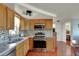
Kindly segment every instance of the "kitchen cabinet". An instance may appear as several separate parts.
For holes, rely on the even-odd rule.
[[[26,56],[29,50],[29,39],[24,40],[23,42],[16,46],[16,56]]]
[[[33,38],[29,38],[29,49],[32,50],[33,48]]]
[[[33,30],[34,30],[34,25],[37,24],[45,24],[45,29],[48,30],[52,29],[53,20],[51,19],[31,19],[30,22],[30,29]]]
[[[34,30],[34,25],[37,24],[45,24],[45,20],[41,19],[31,19],[30,22],[30,29],[33,30]]]
[[[51,30],[52,29],[53,21],[52,19],[46,19],[45,23],[46,21],[46,28],[47,30]]]
[[[55,51],[56,46],[55,43],[55,39],[51,38],[46,38],[46,47],[48,51]]]
[[[39,20],[35,19],[31,19],[30,22],[30,30],[34,30],[34,25],[37,23],[39,23]]]
[[[24,42],[24,55],[26,56],[29,50],[29,39],[26,39]]]
[[[22,17],[20,17],[20,30],[29,30],[29,23],[31,21]]]
[[[0,4],[0,29],[5,29],[9,30],[10,29],[14,29],[14,12],[9,8],[2,4]]]
[[[23,42],[19,44],[16,48],[16,56],[24,56],[24,42]]]
[[[40,23],[43,24],[47,25],[46,24],[46,19],[40,19]]]
[[[25,19],[22,17],[20,17],[20,30],[25,30]]]
[[[6,29],[6,7],[2,4],[0,4],[0,29]]]
[[[25,26],[26,30],[31,30],[29,29],[30,25],[30,20],[26,19],[25,20]]]
[[[7,22],[6,20],[7,26],[6,25],[7,29],[14,29],[14,11],[7,7]]]

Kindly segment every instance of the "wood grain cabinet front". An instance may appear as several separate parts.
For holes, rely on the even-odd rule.
[[[30,30],[30,20],[26,19],[25,20],[25,28],[26,30]]]
[[[45,29],[48,30],[52,29],[53,20],[51,19],[31,19],[30,22],[30,29],[33,30],[34,30],[34,25],[37,24],[45,24]]]
[[[29,39],[24,40],[23,42],[16,46],[16,56],[26,56],[29,50]]]
[[[9,30],[10,29],[14,29],[14,14],[13,10],[12,10],[6,6],[2,4],[0,4],[0,29],[5,29]]]
[[[56,45],[55,44],[55,40],[52,38],[47,38],[46,41],[46,47],[48,51],[55,51]]]
[[[29,39],[26,39],[24,42],[24,55],[28,55],[27,54],[29,50]]]
[[[14,29],[14,14],[15,16],[14,11],[7,7],[7,22],[6,20],[7,24],[7,29],[9,30],[10,29]]]
[[[16,48],[16,56],[24,56],[24,42],[23,42],[19,44]]]
[[[29,49],[32,50],[33,48],[33,38],[29,38]]]
[[[22,17],[20,17],[20,30],[25,30],[25,19]]]
[[[46,28],[47,30],[51,30],[53,25],[53,20],[51,19],[46,19],[45,23],[46,21]]]
[[[6,29],[6,7],[2,4],[0,4],[0,29]]]

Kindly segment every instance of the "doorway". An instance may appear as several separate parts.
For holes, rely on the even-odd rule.
[[[71,27],[70,22],[68,22],[65,24],[66,34],[66,44],[70,46],[71,44]]]

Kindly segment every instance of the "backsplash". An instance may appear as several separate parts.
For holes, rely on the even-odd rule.
[[[24,30],[26,31],[22,31],[20,32],[26,36],[34,36],[36,32],[40,32],[40,31],[46,34],[44,35],[47,37],[52,37],[53,35],[53,30],[34,30],[36,31],[32,30]]]
[[[29,36],[34,36],[35,33],[39,31],[29,31],[31,30],[20,31],[20,33],[18,34],[12,35],[10,34],[12,33],[7,30],[0,30],[0,43],[9,42],[15,41],[16,40],[20,38],[20,37]],[[52,37],[53,35],[53,34],[52,30],[47,30],[49,31],[46,30],[41,31],[46,34],[44,35],[47,37]]]
[[[0,43],[9,42],[11,42],[19,38],[19,35],[18,35],[14,34],[16,35],[11,35],[9,31],[7,30],[0,30]]]
[[[9,32],[7,30],[0,30],[0,43],[6,42],[10,40],[8,38]]]
[[[53,35],[53,30],[40,30],[42,31],[36,30],[38,31],[34,31],[34,33],[39,32],[45,33],[45,36],[48,37],[52,37]]]

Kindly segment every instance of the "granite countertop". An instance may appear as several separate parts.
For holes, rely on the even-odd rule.
[[[5,54],[9,52],[11,50],[15,48],[16,48],[17,44],[18,45],[25,40],[33,36],[29,36],[27,37],[23,37],[23,39],[22,40],[15,43],[11,43],[9,44],[5,43],[1,43],[0,46],[0,56],[5,56]]]

